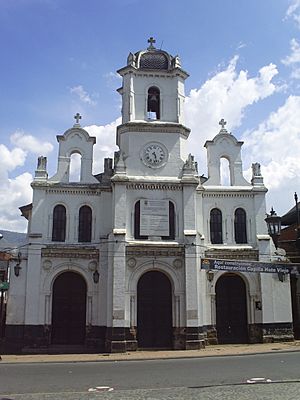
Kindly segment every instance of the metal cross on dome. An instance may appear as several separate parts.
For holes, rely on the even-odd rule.
[[[149,42],[150,44],[148,48],[154,48],[154,45],[152,44],[156,43],[156,40],[152,37],[151,36],[148,40],[148,44]]]
[[[74,116],[75,121],[76,119],[76,124],[79,124],[79,120],[82,119],[81,115],[79,113],[75,113],[77,114]]]
[[[223,126],[222,127],[223,130],[224,128],[227,123],[223,118],[219,121],[219,125]]]

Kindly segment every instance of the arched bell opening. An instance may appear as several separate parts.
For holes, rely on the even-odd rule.
[[[159,120],[160,118],[160,91],[157,87],[153,86],[148,89],[147,107],[147,111],[148,119]]]

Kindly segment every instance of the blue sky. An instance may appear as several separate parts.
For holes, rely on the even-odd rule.
[[[293,206],[293,193],[300,190],[299,146],[300,142],[300,92],[300,0],[190,0],[185,2],[174,0],[154,0],[150,2],[135,0],[85,0],[0,0],[0,44],[1,48],[0,81],[0,228],[21,231],[26,230],[26,221],[20,215],[18,207],[31,202],[30,184],[35,170],[37,157],[42,154],[48,157],[48,171],[50,176],[55,173],[58,146],[55,137],[73,125],[75,112],[83,114],[81,123],[96,139],[94,173],[102,172],[102,157],[114,155],[114,130],[119,121],[121,100],[116,90],[122,84],[115,71],[125,65],[128,53],[146,48],[149,36],[156,37],[156,47],[160,47],[174,55],[179,54],[183,67],[191,76],[186,82],[186,123],[192,130],[190,144],[199,165],[199,174],[207,173],[203,143],[219,132],[218,122],[223,116],[228,122],[227,127],[239,139],[244,141],[243,157],[245,174],[249,177],[251,162],[261,162],[265,183],[269,188],[267,207],[273,206],[281,215]]]

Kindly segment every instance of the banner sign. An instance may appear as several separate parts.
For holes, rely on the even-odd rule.
[[[201,259],[201,268],[207,270],[218,270],[234,272],[260,273],[282,273],[289,274],[294,265],[292,264],[286,265],[288,264],[280,263],[275,264],[273,263],[267,263],[256,261],[245,261],[231,260],[209,259]]]
[[[165,200],[150,200],[142,199],[140,205],[141,203],[140,216],[140,235],[153,236],[169,236],[169,201]]]

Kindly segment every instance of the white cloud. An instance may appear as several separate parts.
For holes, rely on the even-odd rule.
[[[300,45],[298,41],[294,38],[290,41],[290,47],[291,51],[290,55],[286,56],[285,58],[281,60],[284,65],[289,66],[293,69],[292,70],[291,77],[294,79],[300,79]]]
[[[16,167],[23,166],[26,158],[26,152],[19,148],[14,148],[14,149],[10,151],[5,145],[1,144],[0,145],[0,180],[1,182],[1,178],[4,174],[6,177],[7,172],[10,171],[14,170]]]
[[[37,154],[41,154],[46,155],[53,151],[53,146],[52,144],[48,142],[44,142],[31,135],[25,133],[21,131],[18,131],[11,135],[10,139],[11,143],[23,150]]]
[[[292,0],[291,3],[286,12],[285,18],[291,18],[295,21],[299,28],[300,28],[300,0]]]
[[[275,64],[270,64],[261,68],[256,77],[249,77],[246,70],[237,71],[237,64],[238,58],[236,55],[224,70],[220,71],[208,80],[198,89],[193,89],[187,97],[185,109],[186,119],[186,124],[191,128],[192,132],[189,141],[189,146],[193,153],[198,159],[200,173],[206,172],[206,155],[203,149],[204,142],[217,134],[220,128],[218,123],[221,118],[225,118],[228,122],[229,128],[232,129],[240,125],[247,107],[271,95],[279,88],[271,81],[278,72]]]
[[[270,115],[267,120],[261,123],[256,130],[249,132],[245,132],[242,139],[245,141],[244,146],[244,163],[250,165],[250,163],[256,161],[260,162],[265,184],[270,190],[268,197],[273,202],[274,206],[283,208],[280,212],[286,212],[286,196],[288,195],[292,198],[292,192],[298,189],[300,185],[300,171],[299,154],[298,150],[300,147],[300,96],[289,96],[283,105]]]
[[[32,198],[32,190],[30,184],[32,181],[32,175],[26,172],[20,175],[13,179],[8,179],[4,182],[1,183],[0,202],[0,207],[1,211],[0,218],[0,225],[1,229],[16,231],[21,231],[26,232],[27,222],[21,215],[19,208],[21,206],[30,203]]]
[[[31,174],[27,172],[17,174],[18,169],[24,166],[30,153],[41,154],[39,153],[48,154],[54,149],[51,143],[43,142],[32,136],[20,131],[11,135],[10,140],[15,147],[11,149],[0,143],[0,185],[1,189],[0,194],[0,225],[1,229],[21,231],[26,231],[27,221],[20,215],[19,207],[26,204],[30,203],[32,198],[32,190],[30,184],[33,179]]]
[[[77,95],[82,102],[91,105],[95,105],[96,103],[87,92],[83,87],[82,85],[80,85],[70,88],[70,92],[73,94]]]
[[[285,65],[291,65],[300,62],[300,46],[296,39],[294,37],[290,42],[291,54],[283,59],[282,62]]]
[[[96,143],[94,147],[94,156],[93,173],[97,174],[103,171],[103,158],[108,157],[113,158],[114,152],[118,150],[118,148],[115,143],[116,139],[116,127],[121,124],[121,118],[118,118],[117,120],[109,124],[102,126],[93,125],[85,127],[89,134],[96,137]]]

